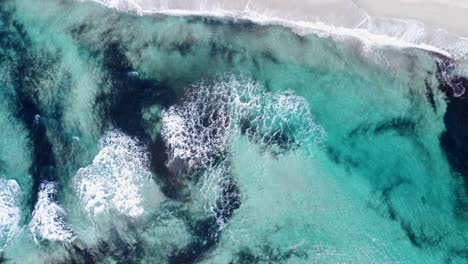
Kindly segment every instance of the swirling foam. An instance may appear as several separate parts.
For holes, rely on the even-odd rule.
[[[199,168],[206,167],[227,151],[233,135],[240,131],[243,122],[248,121],[252,137],[259,143],[271,146],[277,144],[272,139],[277,133],[289,133],[296,145],[311,143],[315,144],[321,141],[325,135],[324,130],[314,122],[309,106],[305,99],[296,95],[292,91],[280,92],[268,92],[258,83],[244,77],[237,79],[231,75],[228,80],[213,84],[201,83],[192,87],[189,91],[183,104],[171,107],[163,113],[162,135],[170,151],[169,166],[177,160],[182,160],[191,168]]]
[[[296,95],[291,91],[283,91],[285,92],[268,93],[261,97],[262,99],[261,104],[257,108],[261,111],[250,113],[251,118],[249,126],[255,130],[250,132],[256,141],[275,147],[281,147],[282,142],[278,142],[278,138],[286,137],[286,143],[294,147],[296,147],[304,143],[308,143],[319,144],[325,136],[325,131],[315,123],[309,106],[306,100],[302,97]]]
[[[230,88],[236,89],[239,83],[233,82],[228,84],[220,83],[213,86],[201,84],[200,86],[194,86],[187,96],[185,103],[181,105],[172,107],[163,113],[163,118],[162,135],[171,152],[171,156],[169,164],[177,159],[181,159],[187,163],[189,167],[203,167],[208,164],[225,151],[228,144],[229,136],[232,124],[230,117],[231,108],[228,103],[231,99],[228,93]]]
[[[20,188],[16,181],[12,180],[8,180],[1,178],[0,181],[0,252],[2,252],[9,244],[14,235],[19,231],[19,224],[21,217],[21,212],[18,204],[18,200],[20,193]]]
[[[75,237],[70,227],[65,223],[64,218],[67,214],[64,210],[58,203],[54,201],[57,189],[57,185],[52,182],[41,183],[37,201],[33,212],[31,221],[29,225],[29,228],[34,240],[37,242],[39,240],[46,240],[67,242],[72,241]]]
[[[106,133],[99,142],[100,150],[92,164],[79,170],[74,179],[74,185],[80,199],[85,210],[90,214],[94,216],[110,210],[116,211],[120,214],[130,217],[138,217],[144,213],[142,188],[146,184],[151,182],[151,173],[149,169],[150,160],[149,155],[144,146],[139,143],[136,139],[132,138],[117,130],[113,130]]]

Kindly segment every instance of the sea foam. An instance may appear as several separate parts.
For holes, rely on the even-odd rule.
[[[280,135],[287,135],[298,145],[313,143],[313,145],[320,143],[325,136],[325,131],[315,123],[307,102],[304,98],[296,95],[291,91],[273,92],[268,92],[258,83],[246,77],[227,76],[227,80],[211,83],[199,83],[190,88],[183,103],[169,108],[163,114],[163,124],[161,133],[170,151],[169,167],[178,160],[182,160],[189,168],[205,168],[226,153],[233,137],[247,125],[250,137],[258,143],[274,148],[278,147],[278,143],[274,139]]]
[[[437,53],[468,63],[468,39],[464,38],[441,29],[433,28],[427,26],[421,22],[409,19],[377,18],[372,17],[362,8],[350,1],[335,1],[331,4],[324,1],[315,1],[292,3],[287,8],[275,1],[268,2],[260,1],[242,1],[234,3],[227,1],[202,1],[198,0],[188,1],[132,0],[92,0],[110,8],[114,8],[124,12],[133,12],[141,15],[150,14],[159,14],[181,16],[194,16],[227,17],[234,19],[241,19],[250,20],[261,25],[282,25],[290,28],[299,34],[303,35],[311,33],[326,37],[331,37],[338,40],[349,37],[360,39],[364,45],[369,46],[377,45],[382,46],[409,47],[422,49]],[[293,7],[301,5],[304,10]]]
[[[19,205],[20,188],[15,180],[7,180],[0,177],[0,252],[2,252],[9,244],[14,236],[19,230],[19,224],[21,217],[21,211]]]
[[[34,240],[37,242],[40,240],[46,240],[66,242],[72,241],[74,239],[74,235],[70,226],[66,224],[64,218],[66,215],[65,211],[55,200],[57,189],[56,183],[52,182],[44,182],[41,183],[37,201],[33,212],[31,221],[29,224],[29,228]]]
[[[118,130],[113,130],[106,133],[99,142],[100,151],[94,159],[92,164],[78,171],[74,179],[74,186],[84,208],[90,215],[95,216],[105,212],[115,211],[122,215],[130,217],[138,217],[144,213],[142,188],[146,185],[154,184],[151,179],[151,173],[149,169],[150,162],[149,155],[145,147],[137,140],[124,134]]]

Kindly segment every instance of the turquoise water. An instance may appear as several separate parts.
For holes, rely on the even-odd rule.
[[[5,0],[0,6],[0,263],[468,263],[467,183],[468,179],[468,107],[464,97],[454,97],[451,89],[456,82],[461,88],[468,83],[462,76],[453,76],[449,59],[420,49],[369,45],[350,37],[335,38],[311,35],[301,36],[282,26],[260,26],[248,21],[201,17],[139,16],[105,8],[97,4],[54,0],[43,1]]]

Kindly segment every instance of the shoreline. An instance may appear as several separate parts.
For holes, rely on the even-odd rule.
[[[404,48],[416,48],[437,53],[456,62],[464,75],[468,75],[468,38],[461,37],[455,32],[431,26],[436,21],[445,19],[447,23],[451,22],[455,25],[462,24],[457,16],[454,20],[448,19],[453,8],[468,12],[468,4],[459,3],[460,7],[456,5],[443,4],[439,3],[445,0],[428,0],[424,9],[418,11],[416,7],[424,5],[418,0],[399,0],[395,1],[379,0],[379,4],[371,0],[327,0],[292,0],[285,3],[280,0],[241,0],[234,2],[227,0],[175,0],[171,1],[161,0],[76,0],[82,2],[96,2],[109,8],[140,15],[204,16],[248,20],[261,25],[280,25],[290,28],[298,34],[314,34],[327,37],[355,37],[361,39],[365,45],[375,45],[392,46]],[[444,6],[445,10],[438,10],[446,16],[435,16],[432,22],[424,19],[424,10],[433,8],[437,9]],[[412,17],[384,17],[388,14],[398,15],[402,9],[406,9],[408,5],[414,7],[405,12],[413,12]],[[458,2],[464,0],[448,0]]]
[[[450,33],[468,39],[468,28],[463,23],[468,12],[468,3],[464,0],[292,0],[285,2],[281,0],[239,0],[235,1],[225,0],[100,0],[78,0],[82,1],[93,1],[98,2],[106,6],[126,10],[150,11],[173,10],[198,11],[222,11],[242,13],[250,11],[268,16],[297,21],[319,22],[339,27],[357,28],[369,18],[392,18],[419,21],[430,28],[445,30]]]

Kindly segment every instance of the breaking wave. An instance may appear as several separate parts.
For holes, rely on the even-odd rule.
[[[64,218],[66,215],[65,211],[55,200],[57,189],[57,185],[52,182],[45,182],[41,184],[36,204],[32,215],[32,219],[29,225],[30,231],[35,241],[42,240],[60,241],[67,242],[72,241],[75,237],[70,226],[65,223]]]
[[[100,150],[92,164],[79,170],[74,179],[74,185],[80,199],[85,210],[90,214],[96,216],[103,212],[116,211],[120,214],[130,217],[138,217],[144,213],[142,188],[146,184],[151,183],[151,173],[149,169],[150,160],[148,152],[140,142],[132,138],[117,130],[113,130],[106,133],[100,141],[99,146]]]
[[[234,135],[239,132],[247,132],[252,139],[270,149],[281,148],[285,144],[297,146],[310,143],[316,144],[322,141],[325,136],[325,131],[315,123],[306,100],[290,91],[276,92],[268,92],[258,83],[246,77],[237,78],[230,75],[227,80],[212,84],[203,82],[190,88],[185,99],[184,103],[172,107],[163,113],[162,135],[170,151],[169,168],[181,160],[190,168],[205,168],[210,164],[228,151],[228,146]]]
[[[1,178],[0,181],[0,252],[2,252],[9,244],[14,235],[19,231],[19,224],[21,217],[21,211],[18,204],[18,201],[20,193],[20,188],[15,180],[8,180]]]

